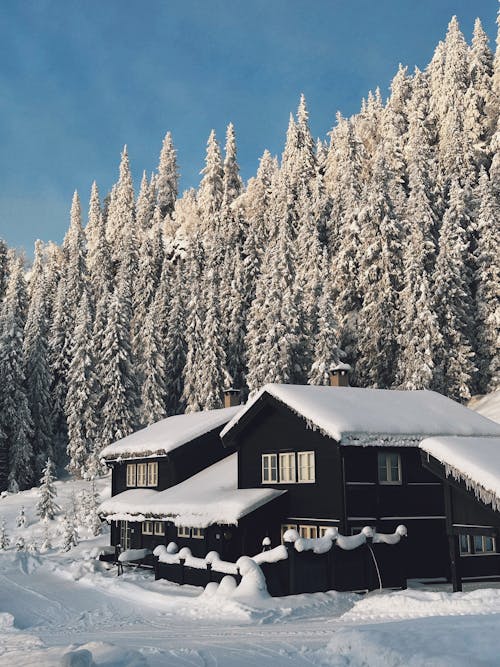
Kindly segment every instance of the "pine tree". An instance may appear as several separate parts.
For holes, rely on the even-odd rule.
[[[212,130],[207,143],[207,147],[205,165],[201,173],[203,176],[199,189],[197,198],[201,221],[203,230],[210,230],[214,231],[218,228],[219,222],[220,209],[222,204],[224,191],[224,172],[220,150],[214,131]]]
[[[203,363],[199,369],[202,392],[201,397],[203,409],[209,410],[223,407],[223,391],[231,382],[227,373],[225,352],[221,341],[220,313],[218,299],[218,284],[217,277],[213,274],[208,276],[209,284],[207,290],[207,302],[204,323],[204,336],[202,352]]]
[[[87,294],[83,293],[81,300],[80,307],[77,315],[73,339],[72,358],[68,373],[68,388],[65,405],[65,410],[68,427],[68,470],[78,477],[82,477],[91,463],[91,459],[99,455],[95,452],[96,430],[96,397],[98,393],[98,382],[95,372],[95,362],[93,344],[91,314]]]
[[[192,240],[188,251],[186,273],[186,281],[191,287],[190,293],[186,308],[186,340],[187,344],[185,365],[183,371],[183,388],[182,401],[186,407],[186,412],[193,412],[201,410],[204,402],[204,389],[201,383],[200,376],[201,369],[204,363],[203,355],[204,335],[205,305],[204,300],[199,288],[202,279],[204,264],[204,258],[203,247],[197,235]]]
[[[467,263],[469,249],[467,240],[466,227],[470,224],[467,195],[456,178],[450,188],[449,201],[440,232],[439,247],[434,276],[434,307],[437,314],[441,341],[436,353],[436,389],[455,400],[465,400],[469,398],[475,370],[473,361],[472,328],[471,316],[472,312],[471,283],[470,269]]]
[[[382,144],[375,158],[372,178],[365,191],[361,219],[362,234],[361,238],[360,283],[360,293],[362,297],[362,304],[358,319],[359,335],[358,349],[359,357],[356,364],[356,375],[361,386],[390,387],[394,380],[394,371],[397,348],[398,324],[397,318],[398,308],[397,298],[402,270],[401,229],[389,193],[390,171],[386,162]]]
[[[162,217],[170,216],[173,213],[178,191],[178,172],[176,152],[172,140],[171,133],[167,132],[163,142],[158,169],[158,175],[156,181],[157,197],[157,201]]]
[[[10,539],[7,533],[6,525],[5,520],[2,520],[0,524],[0,551],[2,551],[7,550],[10,544]]]
[[[35,473],[40,475],[46,458],[53,456],[53,433],[51,396],[52,376],[49,360],[47,285],[45,271],[42,261],[43,245],[41,241],[37,241],[35,245],[35,260],[30,281],[30,288],[31,296],[24,333],[24,359],[26,378],[26,390],[27,398],[31,411],[33,423],[32,447],[34,456]]]
[[[48,457],[43,473],[41,480],[40,478],[39,499],[36,508],[37,515],[43,520],[52,520],[54,517],[56,512],[60,509],[54,500],[57,495],[57,491],[54,484],[55,478],[53,472],[53,465],[51,459]]]
[[[185,310],[183,277],[181,265],[179,263],[172,279],[171,299],[166,310],[160,318],[164,342],[165,366],[165,382],[166,412],[168,416],[184,412],[184,406],[182,402],[183,388],[183,372],[186,361],[186,315]],[[166,299],[162,298],[162,303],[165,304]]]
[[[317,327],[314,339],[313,358],[308,377],[308,383],[312,385],[329,385],[329,373],[331,369],[339,364],[344,353],[340,348],[338,343],[339,337],[337,324],[334,311],[334,304],[330,279],[331,273],[327,251],[324,249],[322,255],[322,270],[323,282],[318,305]]]
[[[135,201],[133,185],[127,148],[125,145],[121,157],[119,172],[119,179],[114,188],[110,202],[106,222],[106,237],[110,246],[115,267],[117,269],[122,260],[121,252],[124,237],[132,234],[135,222]]]
[[[85,236],[87,245],[88,257],[88,267],[90,273],[93,263],[93,259],[97,251],[100,235],[100,228],[102,224],[102,214],[98,187],[95,181],[92,184],[90,200],[89,204],[88,221],[85,230]]]
[[[78,545],[79,537],[77,529],[74,520],[72,516],[66,513],[63,517],[62,529],[63,533],[62,535],[63,539],[63,542],[60,549],[64,552],[70,551],[73,547]]]
[[[154,182],[149,183],[147,177],[146,173],[144,170],[136,203],[136,224],[141,236],[147,235],[151,228],[155,206],[155,193]]]
[[[141,335],[141,343],[142,347],[141,362],[138,369],[142,379],[141,394],[141,404],[139,416],[140,423],[146,426],[166,417],[166,386],[164,345],[159,324],[159,320],[161,304],[155,299],[151,305],[145,319],[142,324]]]
[[[228,205],[232,203],[241,193],[242,189],[242,182],[239,173],[239,166],[237,162],[237,153],[235,133],[233,124],[229,123],[226,133],[225,156],[223,167],[224,171],[223,180],[223,201]]]
[[[12,491],[27,488],[34,481],[33,468],[33,452],[31,442],[33,434],[33,424],[26,391],[26,383],[23,352],[23,339],[26,314],[26,286],[23,273],[22,261],[11,252],[9,256],[10,275],[0,317],[0,450],[2,454],[0,458],[0,488],[5,488],[7,473],[9,486]]]
[[[24,528],[26,524],[26,517],[25,513],[24,506],[20,506],[19,512],[16,518],[16,526],[19,528]]]
[[[498,291],[500,283],[500,269],[499,265],[500,249],[500,243],[498,231],[498,221],[500,217],[500,209],[499,202],[487,174],[483,169],[479,182],[477,194],[479,205],[477,220],[477,246],[475,251],[476,275],[476,282],[475,306],[476,318],[475,327],[477,334],[477,359],[479,392],[495,391],[500,382],[500,353],[499,349],[500,333],[500,305],[498,297]]]

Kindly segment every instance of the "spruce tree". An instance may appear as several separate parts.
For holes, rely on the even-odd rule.
[[[444,216],[439,238],[439,249],[433,278],[434,286],[434,306],[438,320],[440,339],[436,354],[436,389],[455,400],[465,400],[469,398],[475,370],[473,361],[472,328],[472,305],[470,268],[467,263],[469,250],[466,229],[469,224],[468,196],[456,178],[451,184],[448,207]]]
[[[323,279],[318,305],[317,326],[314,338],[313,356],[308,376],[308,384],[315,385],[329,385],[330,370],[339,364],[344,353],[339,346],[339,334],[334,309],[334,303],[331,284],[331,279],[330,261],[325,248],[322,253],[321,271]]]
[[[160,302],[155,299],[151,304],[141,328],[141,340],[142,352],[138,371],[142,379],[141,394],[141,403],[139,417],[140,422],[144,427],[166,417],[166,383],[164,345],[159,324]]]
[[[68,428],[68,470],[77,477],[83,477],[93,458],[99,454],[95,452],[96,432],[96,399],[98,395],[98,382],[95,372],[95,360],[93,346],[92,323],[88,297],[86,291],[82,296],[79,310],[77,315],[73,337],[72,358],[68,373],[67,383],[68,387],[65,404],[65,411]]]
[[[239,173],[239,166],[237,160],[237,153],[235,133],[233,124],[229,123],[226,133],[225,156],[223,167],[224,174],[223,177],[223,199],[226,204],[230,204],[241,194],[242,188],[242,182]]]
[[[207,147],[205,165],[201,173],[203,177],[200,184],[197,198],[201,221],[203,230],[210,230],[215,231],[218,227],[219,223],[220,209],[222,204],[224,191],[224,172],[220,150],[214,131],[212,130],[207,143]]]
[[[19,528],[24,528],[26,525],[26,517],[25,513],[24,506],[21,506],[19,510],[18,514],[16,518],[16,526]]]
[[[7,533],[6,524],[4,519],[0,523],[0,551],[2,551],[7,550],[10,544],[10,539]]]
[[[7,474],[9,488],[13,491],[28,488],[34,480],[32,440],[33,432],[33,423],[27,395],[23,348],[24,331],[26,316],[26,285],[24,277],[22,260],[10,251],[9,258],[10,273],[5,297],[0,314],[0,448],[2,454],[0,458],[0,488],[5,488]]]
[[[179,263],[173,276],[171,290],[171,299],[165,315],[161,319],[166,323],[161,326],[164,333],[165,379],[166,413],[172,415],[184,412],[184,406],[182,401],[183,389],[183,373],[186,360],[186,316],[184,298],[184,288],[182,267]]]
[[[52,461],[49,457],[43,470],[43,474],[40,480],[39,493],[39,499],[36,508],[37,515],[43,520],[52,520],[59,508],[55,501],[55,497],[57,496],[57,491],[54,484],[55,480]]]
[[[178,172],[176,152],[172,140],[171,133],[167,132],[163,142],[158,169],[158,173],[156,181],[157,201],[162,217],[171,216],[173,212],[178,191]]]
[[[477,220],[477,246],[475,252],[475,263],[476,269],[475,282],[476,286],[475,301],[477,348],[478,386],[480,394],[494,390],[500,385],[500,304],[498,296],[500,281],[500,268],[499,264],[500,250],[500,237],[498,231],[498,221],[500,217],[500,207],[498,198],[486,173],[483,169],[479,182],[477,197],[479,204]]]
[[[23,344],[26,379],[26,393],[31,412],[33,424],[32,444],[35,472],[39,476],[47,458],[53,456],[53,435],[51,389],[53,377],[49,362],[49,358],[47,286],[45,270],[42,261],[43,245],[41,241],[37,241],[35,245],[35,260],[30,280],[30,289],[31,295],[25,327]]]
[[[132,234],[135,223],[135,211],[134,192],[127,147],[125,145],[121,157],[119,172],[119,179],[114,188],[110,202],[106,222],[106,237],[109,243],[116,272],[122,260],[121,254],[123,238]]]

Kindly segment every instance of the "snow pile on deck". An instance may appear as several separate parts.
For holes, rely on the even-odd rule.
[[[479,499],[487,504],[491,504],[494,510],[500,510],[500,437],[435,437],[423,439],[420,447],[443,464],[447,475],[451,475],[456,479],[463,480],[468,488],[472,488]]]
[[[108,460],[120,458],[140,457],[148,457],[165,455],[186,443],[224,425],[241,410],[241,406],[196,412],[168,417],[134,433],[104,448],[101,453],[101,457]]]
[[[278,400],[306,420],[311,428],[317,428],[324,434],[344,444],[380,444],[380,438],[389,444],[409,444],[414,446],[426,435],[500,435],[500,425],[438,393],[426,390],[406,391],[339,387],[266,384],[222,430],[222,437],[228,434],[246,412],[266,393]]]
[[[235,453],[173,487],[160,492],[146,489],[132,489],[116,495],[102,503],[99,512],[109,520],[130,520],[141,521],[147,518],[172,521],[177,526],[184,525],[194,527],[205,528],[212,524],[237,525],[240,519],[264,504],[282,495],[286,491],[267,488],[237,489],[237,454]]]

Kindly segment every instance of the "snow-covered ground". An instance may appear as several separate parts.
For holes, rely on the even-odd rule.
[[[56,483],[61,513],[49,525],[53,548],[46,553],[19,551],[13,545],[22,535],[27,545],[41,544],[46,531],[35,515],[36,490],[0,498],[0,521],[5,520],[11,546],[0,554],[0,667],[43,667],[61,665],[89,665],[113,667],[175,667],[221,665],[226,667],[332,665],[336,666],[497,665],[500,652],[500,588],[480,588],[452,595],[447,585],[418,587],[405,591],[374,593],[365,596],[334,592],[274,599],[253,594],[235,597],[153,579],[151,571],[127,569],[122,577],[116,577],[116,569],[93,559],[96,547],[109,542],[109,534],[92,537],[89,530],[80,525],[80,544],[69,552],[61,552],[61,516],[89,483],[70,481]],[[25,527],[16,528],[16,519],[23,504],[28,521]],[[108,494],[109,478],[97,483],[102,499]]]

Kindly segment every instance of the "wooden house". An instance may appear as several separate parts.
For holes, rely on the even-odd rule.
[[[208,465],[203,461],[192,462],[192,475],[186,474],[183,481],[171,471],[154,489],[123,488],[127,473],[122,468],[113,484],[113,497],[102,504],[101,513],[112,523],[112,543],[136,549],[174,542],[180,547],[189,546],[192,555],[202,558],[214,550],[226,561],[235,561],[240,556],[258,554],[264,539],[272,548],[282,543],[285,531],[296,531],[301,538],[315,540],[334,530],[344,536],[356,535],[367,528],[383,535],[396,534],[402,523],[408,528],[403,562],[406,578],[449,578],[451,566],[449,543],[449,478],[422,454],[421,442],[440,436],[487,438],[500,435],[499,425],[432,391],[402,391],[349,388],[346,367],[333,371],[331,387],[266,384],[245,406],[228,409],[218,426],[183,442],[189,460],[199,453],[194,444],[198,437],[213,446],[219,460]],[[124,460],[123,440],[102,453],[108,462],[121,466],[131,463]],[[137,465],[161,459],[159,448],[145,457],[145,448],[135,451]],[[213,426],[212,414],[225,411],[211,411],[197,414]],[[182,431],[182,418],[187,429],[195,414],[176,418]],[[168,438],[169,421],[165,419],[162,438]],[[133,534],[128,541],[123,526],[131,526]],[[142,441],[147,430],[134,435]],[[358,588],[354,574],[351,588]],[[176,447],[167,453],[171,459]]]

